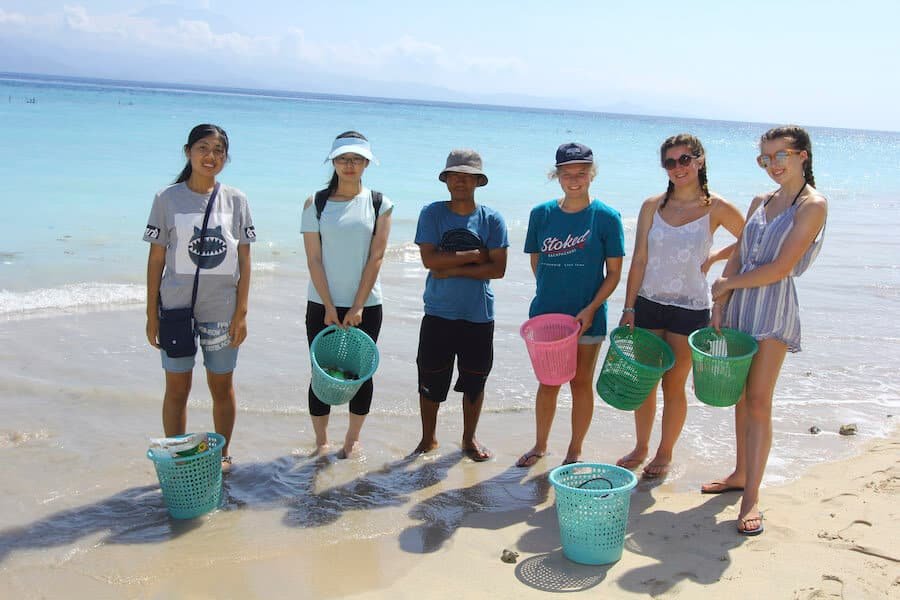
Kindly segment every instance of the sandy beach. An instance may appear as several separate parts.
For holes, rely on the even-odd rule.
[[[383,457],[402,455],[403,440],[379,440],[385,447],[352,460],[307,457],[305,448],[257,462],[245,460],[226,478],[224,509],[189,522],[168,519],[149,462],[133,457],[114,465],[100,465],[66,451],[24,486],[41,491],[36,499],[10,488],[3,494],[4,527],[0,529],[0,598],[515,598],[543,597],[548,593],[578,592],[608,598],[867,598],[893,598],[900,592],[898,496],[900,492],[900,436],[865,443],[859,456],[816,466],[791,484],[764,487],[761,497],[767,531],[757,538],[744,538],[734,531],[739,494],[704,496],[695,491],[677,491],[674,484],[641,482],[633,492],[624,555],[618,563],[605,566],[581,566],[563,558],[552,490],[546,474],[560,459],[551,454],[529,471],[512,466],[517,439],[494,439],[497,459],[477,465],[463,456],[454,442],[459,432],[455,417],[441,421],[447,443],[430,455],[381,461]],[[242,415],[246,432],[258,432],[244,444],[257,444],[286,435],[299,421],[280,420],[260,434],[259,415]],[[2,452],[27,454],[40,439],[6,440]],[[496,432],[503,422],[495,415],[486,415],[484,430]],[[517,565],[500,561],[504,548],[520,553]],[[9,526],[15,514],[44,515]],[[389,430],[387,421],[373,416],[372,429]],[[85,476],[104,480],[105,484],[79,485]],[[519,428],[530,415],[519,414]]]

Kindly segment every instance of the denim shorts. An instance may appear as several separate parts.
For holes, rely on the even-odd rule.
[[[199,335],[199,346],[202,351],[206,369],[215,374],[224,374],[232,372],[236,365],[238,349],[230,346],[231,340],[229,334],[230,322],[202,322],[196,324],[196,331]],[[193,370],[195,363],[195,356],[176,358],[170,358],[165,351],[161,350],[162,366],[165,371],[176,373],[185,373]]]

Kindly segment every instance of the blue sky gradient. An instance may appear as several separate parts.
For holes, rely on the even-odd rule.
[[[650,0],[630,3],[589,0],[565,3],[456,0],[453,4],[403,0],[382,2],[316,2],[208,0],[178,2],[93,0],[1,0],[0,5],[0,71],[39,73],[152,81],[604,111],[900,131],[900,84],[895,63],[900,54],[900,37],[896,33],[900,2],[863,0],[857,2],[761,0],[751,3]]]

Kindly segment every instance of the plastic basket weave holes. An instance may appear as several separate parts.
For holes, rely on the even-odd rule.
[[[607,564],[619,560],[622,554],[630,504],[630,491],[638,481],[632,472],[612,465],[583,463],[559,467],[551,472],[550,479],[556,493],[556,506],[564,554],[568,559],[585,564]]]
[[[193,518],[214,510],[221,503],[222,493],[222,476],[221,465],[222,451],[225,441],[224,437],[216,433],[208,433],[209,448],[203,452],[188,457],[170,457],[156,456],[148,451],[148,456],[154,463],[163,497],[170,515],[177,519]]]
[[[310,354],[312,370],[311,383],[314,393],[322,402],[332,405],[339,405],[350,401],[365,381],[371,378],[377,368],[379,361],[379,353],[374,341],[362,330],[355,328],[344,330],[332,325],[326,328],[315,337],[310,348]],[[325,372],[325,368],[334,369],[358,375],[358,379],[338,379]]]
[[[537,316],[525,322],[520,329],[520,335],[525,341],[531,363],[537,379],[545,385],[562,385],[574,378],[577,366],[577,338],[580,326],[576,320],[569,315],[559,314],[547,314]]]

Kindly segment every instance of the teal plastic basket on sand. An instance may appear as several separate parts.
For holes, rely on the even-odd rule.
[[[620,326],[609,333],[610,346],[596,383],[596,389],[601,398],[613,407],[623,410],[634,410],[640,406],[665,372],[674,365],[674,354],[670,346],[661,338],[646,330],[637,327],[632,330],[626,326]]]
[[[221,504],[222,494],[222,479],[221,460],[225,439],[222,435],[210,432],[208,436],[208,448],[204,451],[187,457],[172,457],[148,451],[147,455],[154,463],[165,503],[171,516],[177,519],[187,519],[196,517],[216,509]]]
[[[631,471],[617,466],[598,463],[575,463],[558,467],[551,471],[549,478],[555,490],[557,512],[564,556],[575,562],[591,565],[609,564],[618,561],[622,556],[630,505],[630,491],[637,483],[637,478]]]
[[[753,358],[759,348],[755,339],[749,335],[733,329],[722,328],[720,335],[711,326],[694,332],[687,338],[692,354],[694,390],[695,396],[701,401],[711,406],[724,407],[732,406],[738,402],[742,394]]]
[[[339,405],[349,402],[355,395],[364,382],[372,377],[379,364],[379,353],[375,342],[362,330],[352,327],[345,330],[332,325],[317,333],[310,347],[311,367],[311,383],[314,394],[323,402],[330,405]],[[332,376],[325,369],[356,375],[357,379],[346,379]]]

